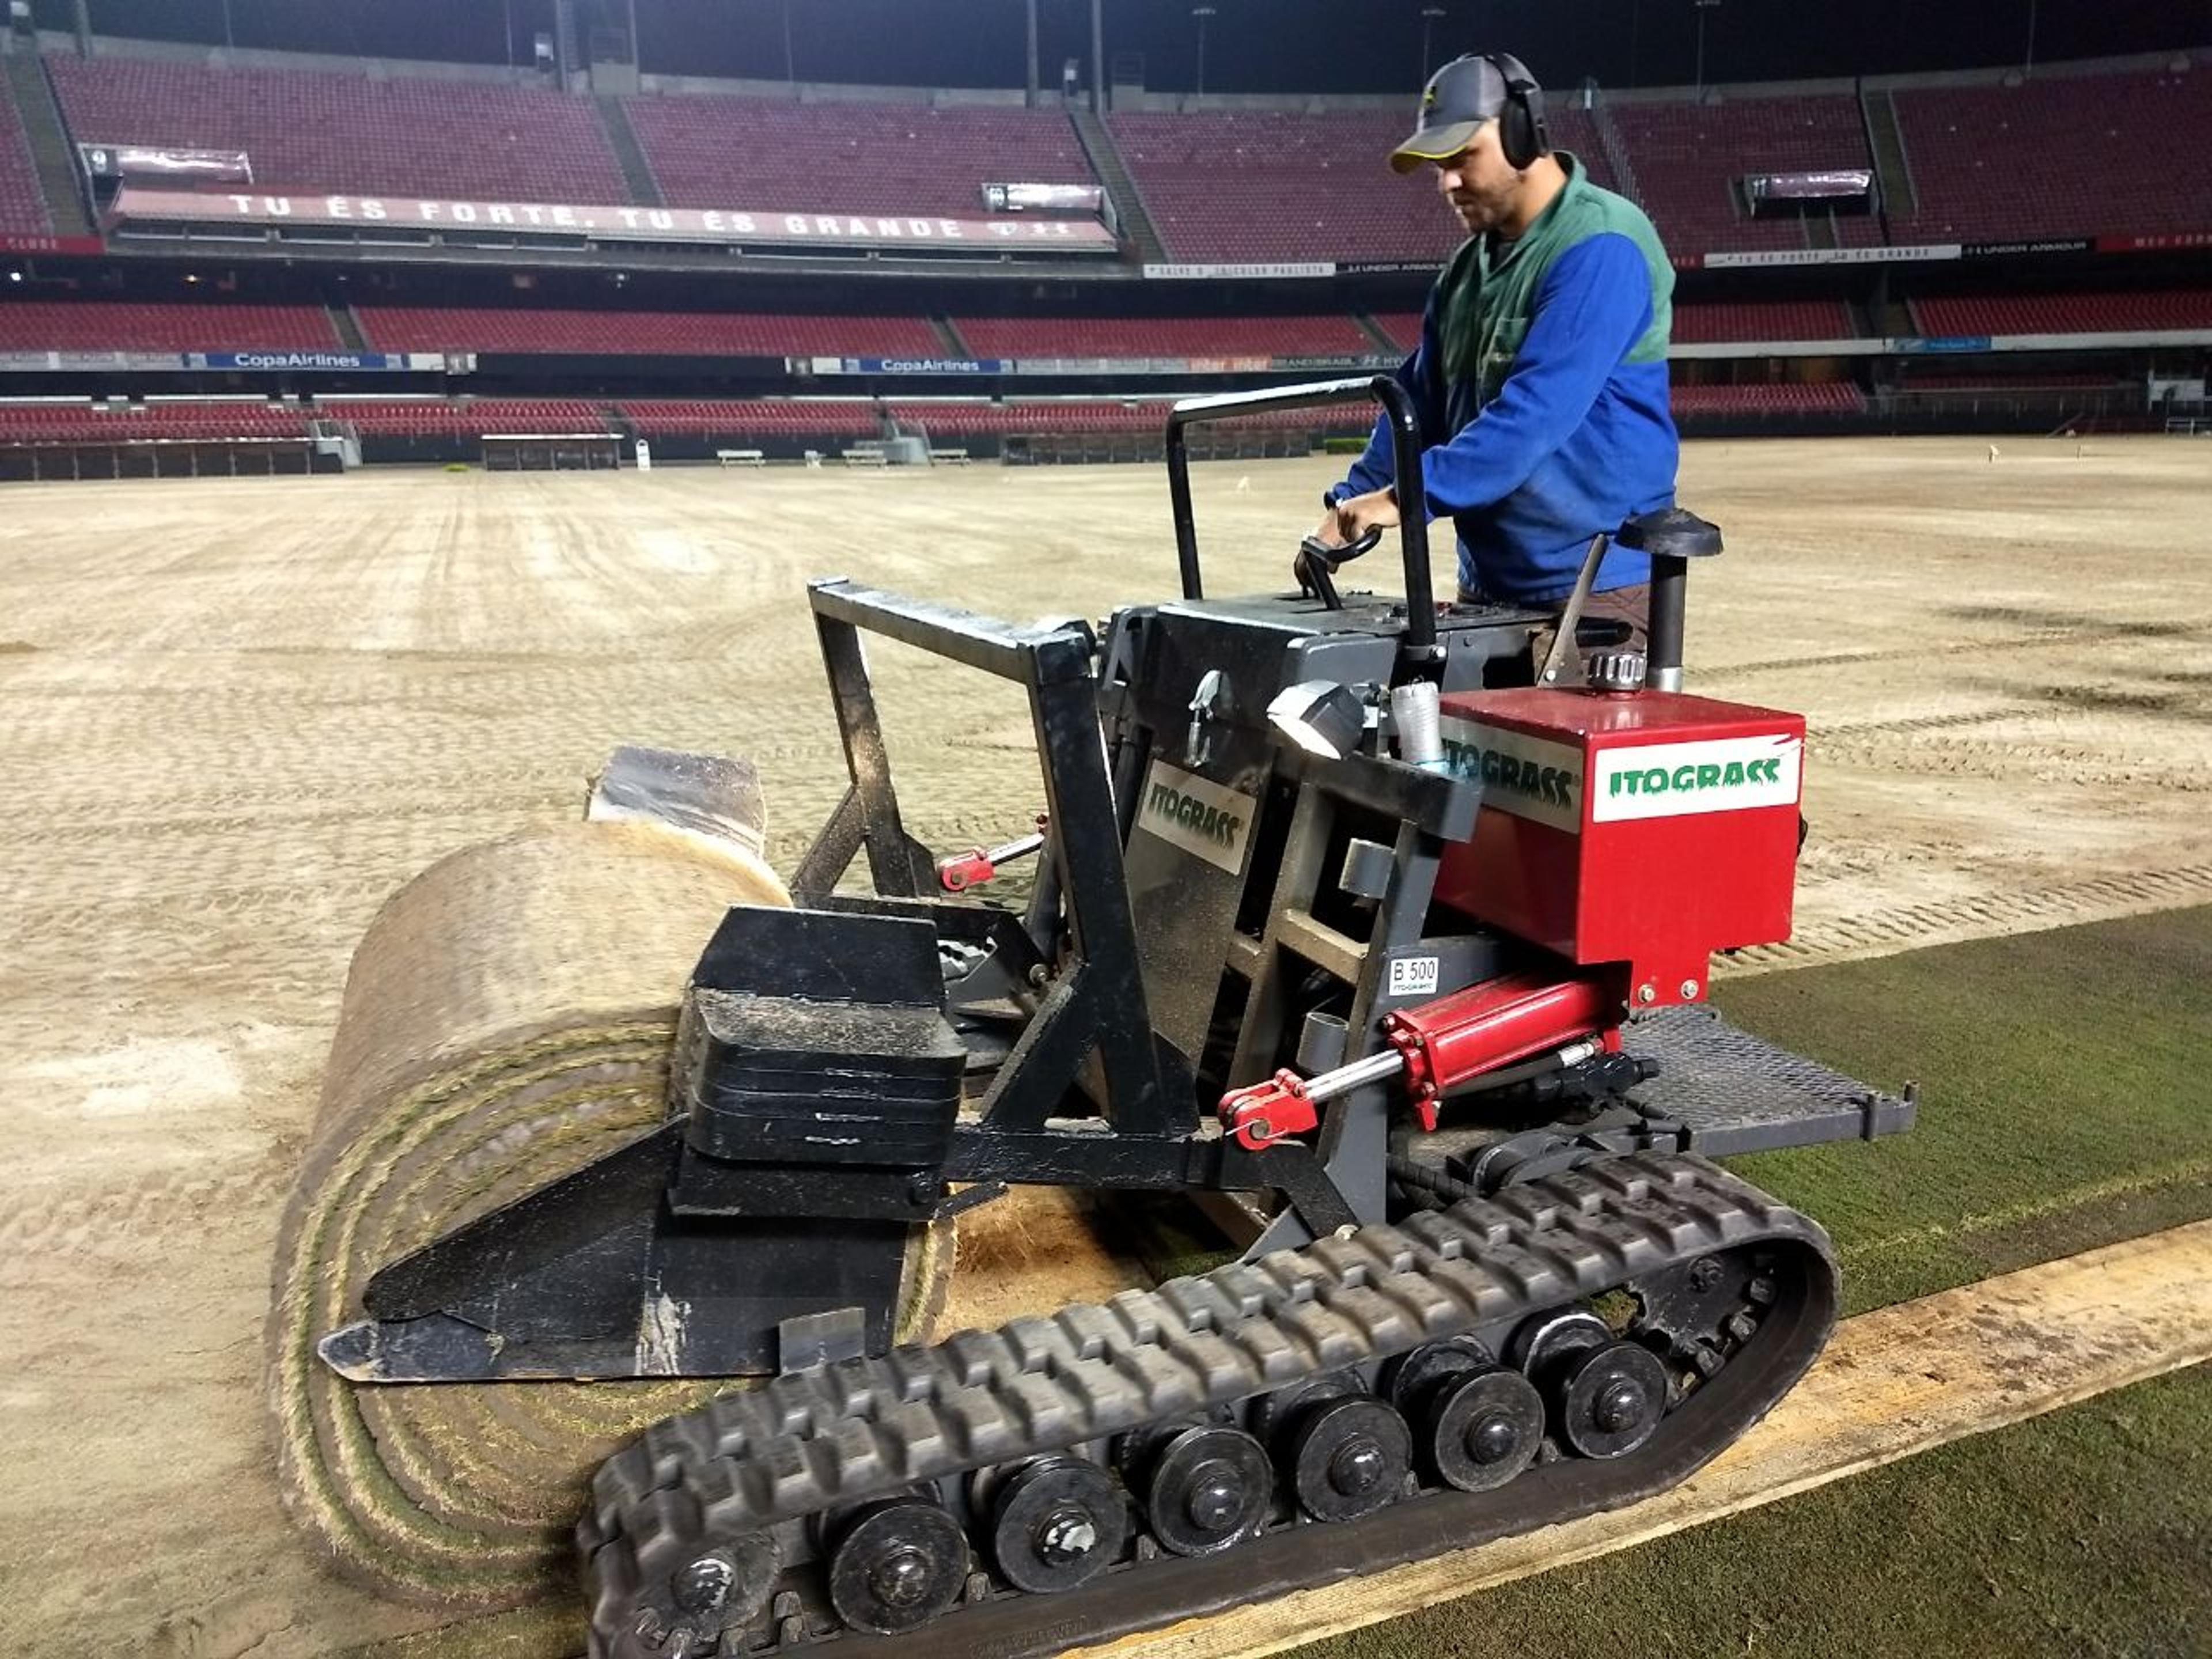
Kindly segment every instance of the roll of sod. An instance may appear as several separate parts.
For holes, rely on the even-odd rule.
[[[791,902],[781,883],[757,858],[645,823],[588,822],[534,831],[449,856],[398,892],[375,918],[352,961],[317,1118],[280,1234],[266,1336],[267,1380],[283,1491],[292,1512],[339,1571],[386,1594],[460,1610],[508,1607],[572,1583],[569,1536],[591,1470],[644,1425],[733,1385],[730,1381],[352,1386],[321,1364],[315,1340],[360,1315],[362,1290],[377,1267],[592,1159],[659,1121],[673,1021],[686,978],[726,904]],[[909,1260],[900,1335],[927,1334],[934,1325],[950,1265],[949,1239],[923,1234]]]

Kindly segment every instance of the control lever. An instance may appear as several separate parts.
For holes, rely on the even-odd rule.
[[[1342,602],[1331,577],[1341,565],[1372,550],[1382,539],[1383,530],[1377,526],[1351,544],[1333,545],[1311,534],[1303,538],[1294,567],[1302,594],[1320,599],[1325,609],[1334,611],[1343,609]]]

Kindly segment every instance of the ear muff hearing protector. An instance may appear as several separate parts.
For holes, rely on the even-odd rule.
[[[1506,100],[1498,115],[1501,150],[1506,162],[1519,172],[1551,150],[1545,122],[1542,89],[1518,58],[1509,54],[1485,54],[1485,60],[1497,71],[1505,88]]]

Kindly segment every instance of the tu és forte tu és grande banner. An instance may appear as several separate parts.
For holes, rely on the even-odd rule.
[[[635,206],[480,202],[335,195],[276,195],[258,192],[156,191],[125,187],[112,210],[116,219],[399,228],[427,231],[503,229],[526,233],[592,236],[609,240],[834,244],[876,246],[1019,246],[1029,252],[1115,252],[1115,238],[1106,226],[1097,220],[1028,217],[950,217],[940,216],[649,208]]]

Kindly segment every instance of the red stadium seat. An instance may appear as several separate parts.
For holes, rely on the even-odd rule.
[[[926,319],[915,318],[536,309],[500,309],[364,306],[356,310],[365,335],[374,349],[395,351],[476,351],[532,353],[805,356],[940,356],[945,349]]]
[[[2183,74],[2109,73],[2033,79],[2016,87],[1932,88],[1899,91],[1893,95],[1917,200],[1917,216],[1892,216],[1896,241],[2007,240],[2026,238],[2203,231],[2212,212],[2212,75],[2199,70]]]
[[[1855,413],[1865,409],[1865,397],[1854,383],[1840,381],[1811,383],[1785,383],[1673,386],[1671,405],[1675,415]]]
[[[619,406],[621,413],[642,435],[744,438],[805,437],[879,437],[884,430],[872,399],[626,399]]]
[[[479,398],[453,402],[440,398],[325,398],[320,400],[319,411],[329,418],[351,423],[362,434],[387,436],[570,435],[611,431],[598,404],[578,398]]]
[[[1644,204],[1672,254],[1681,256],[1716,251],[1802,248],[1808,246],[1805,225],[1793,218],[1751,219],[1740,209],[1736,184],[1746,173],[1870,166],[1859,100],[1848,94],[1785,98],[1724,98],[1708,106],[1678,100],[1614,100],[1607,107],[1629,153]],[[1844,246],[1871,245],[1881,241],[1880,222],[1869,215],[1836,215],[1833,222]]]
[[[669,206],[701,209],[840,211],[978,217],[986,213],[981,187],[985,182],[1097,183],[1069,119],[1058,112],[858,102],[815,106],[717,96],[665,95],[626,98],[623,106],[665,202]]]
[[[1335,313],[1279,318],[1183,318],[1150,319],[975,317],[955,318],[954,326],[978,356],[993,358],[1170,358],[1257,357],[1369,354],[1379,349],[1348,315]]]
[[[2200,330],[2212,327],[2212,288],[2147,292],[1994,295],[1916,300],[1910,303],[1920,329],[1924,335],[1944,337]]]
[[[1384,160],[1407,129],[1401,112],[1211,112],[1201,113],[1127,112],[1109,116],[1109,131],[1170,256],[1182,262],[1255,263],[1408,259],[1440,262],[1462,239],[1458,222],[1440,202],[1427,174],[1401,179],[1389,171]],[[1553,143],[1578,155],[1601,184],[1610,184],[1613,172],[1595,129],[1583,111],[1560,106],[1550,119]]]
[[[302,409],[258,401],[160,401],[137,405],[97,406],[81,401],[0,404],[0,445],[32,442],[110,443],[153,440],[200,440],[212,441],[234,438],[298,437],[307,434],[309,413]]]
[[[39,237],[52,234],[53,226],[15,98],[12,83],[0,76],[0,234]]]
[[[385,79],[319,71],[216,69],[176,62],[54,54],[46,58],[69,126],[76,142],[240,149],[250,155],[256,191],[297,191],[419,195],[459,199],[616,204],[630,199],[620,169],[591,100],[550,90],[471,80]]]
[[[337,349],[341,344],[327,313],[319,307],[204,303],[17,301],[0,300],[0,349],[190,351],[260,349]]]

